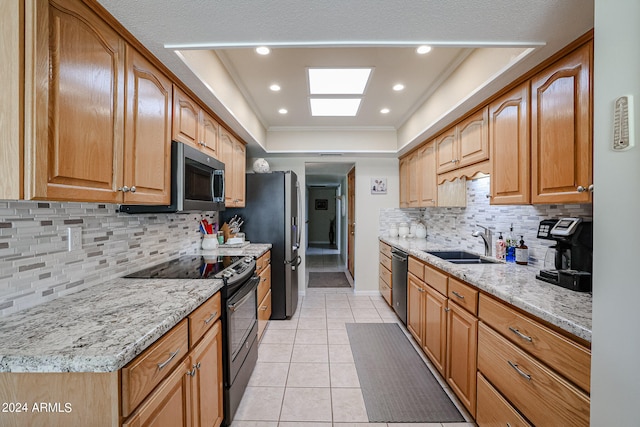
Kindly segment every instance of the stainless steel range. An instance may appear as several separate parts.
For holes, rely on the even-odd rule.
[[[213,260],[197,255],[183,257],[148,268],[126,276],[130,278],[195,279],[222,279],[225,285],[220,289],[223,308],[222,318],[223,332],[224,410],[224,425],[230,425],[237,409],[257,361],[258,354],[257,331],[257,288],[260,278],[255,274],[256,260],[251,257],[218,257]]]

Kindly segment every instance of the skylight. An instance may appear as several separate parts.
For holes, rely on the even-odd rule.
[[[312,116],[356,116],[361,100],[360,98],[332,98],[334,99],[326,98],[311,98],[310,100],[311,112]]]
[[[363,95],[371,72],[372,68],[308,68],[309,84],[310,95]]]

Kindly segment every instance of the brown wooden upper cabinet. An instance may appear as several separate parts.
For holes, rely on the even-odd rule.
[[[409,187],[410,183],[409,178],[409,157],[405,157],[399,160],[399,176],[400,186],[399,190],[400,204],[399,202],[400,208],[405,208],[409,207]]]
[[[174,100],[173,113],[173,140],[182,142],[200,150],[213,157],[220,160],[218,143],[219,125],[215,120],[194,101],[174,84],[173,91]]]
[[[488,109],[486,107],[463,120],[453,127],[446,131],[436,138],[437,160],[437,173],[439,174],[453,170],[485,160],[489,159],[489,141],[488,118]]]
[[[529,165],[530,155],[530,132],[528,108],[529,104],[529,82],[526,82],[493,102],[489,105],[489,120],[491,155],[492,167],[490,183],[491,187],[491,204],[530,204],[530,169]]]
[[[531,79],[531,157],[532,203],[587,203],[592,201],[592,162],[593,154],[591,69],[593,44],[589,42],[556,62]]]
[[[35,81],[25,81],[26,92],[33,91],[35,98],[35,116],[26,118],[34,139],[24,139],[29,167],[25,175],[25,198],[32,199],[118,203],[169,203],[171,88],[169,80],[125,42],[115,31],[82,2],[67,0],[37,3],[34,10],[38,24],[35,29]]]
[[[246,167],[246,148],[244,144],[236,138],[223,127],[219,127],[219,149],[220,159],[225,165],[225,207],[245,207],[245,191],[246,181],[245,177]]]
[[[419,198],[418,205],[421,207],[433,207],[437,205],[437,184],[436,161],[436,155],[435,142],[431,141],[418,150],[419,189]]]

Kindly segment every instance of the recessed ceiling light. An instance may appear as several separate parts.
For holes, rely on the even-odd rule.
[[[393,86],[393,90],[396,91],[401,91],[406,87],[403,84],[399,83]]]
[[[325,68],[309,68],[308,70],[310,95],[363,95],[372,70],[371,68],[341,68],[337,69]]]
[[[281,87],[277,84],[273,84],[269,87],[272,91],[276,92],[281,90]]]
[[[270,53],[270,49],[268,47],[264,46],[261,46],[256,48],[256,53],[260,54],[261,55],[267,55]]]
[[[417,48],[416,51],[419,54],[425,54],[431,51],[431,46],[426,45],[422,45]]]
[[[278,111],[279,113],[283,115],[288,113],[288,110],[284,108],[280,108]]]
[[[358,111],[361,100],[360,98],[344,99],[311,98],[310,101],[312,116],[356,116]]]
[[[388,114],[390,111],[390,109],[388,108],[382,108],[380,111],[380,113],[384,114]]]

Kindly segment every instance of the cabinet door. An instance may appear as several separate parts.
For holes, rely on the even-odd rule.
[[[124,133],[124,82],[125,42],[117,33],[80,1],[61,0],[54,3],[39,2],[37,10],[37,46],[35,81],[29,83],[35,87],[35,118],[34,141],[25,141],[32,146],[26,149],[28,166],[26,198],[73,201],[98,201],[110,203],[120,203],[122,194],[117,191],[122,179],[121,161]]]
[[[454,127],[439,136],[436,140],[437,173],[440,174],[454,169],[458,166],[456,162],[458,158],[458,152],[459,148],[457,142],[457,137],[456,128]]]
[[[418,344],[422,347],[423,343],[423,329],[422,325],[423,321],[423,295],[424,291],[422,282],[412,274],[409,274],[407,284],[407,328],[411,333]]]
[[[423,349],[434,365],[443,376],[445,375],[446,360],[447,324],[447,298],[430,287],[426,285],[425,290],[425,318],[424,325],[425,329],[424,336]]]
[[[400,186],[399,190],[400,198],[400,207],[403,208],[409,207],[409,190],[410,186],[409,179],[409,158],[405,157],[399,161],[399,170]]]
[[[225,165],[225,207],[234,207],[234,199],[235,195],[234,190],[234,182],[235,178],[233,170],[233,158],[234,142],[231,135],[221,126],[219,130],[218,148],[219,154],[219,158]]]
[[[457,126],[458,130],[459,146],[460,146],[456,163],[456,167],[461,167],[489,159],[489,140],[488,117],[488,109],[485,108],[461,122]]]
[[[190,398],[189,382],[190,376],[188,375],[189,369],[188,358],[177,366],[174,370],[153,392],[142,404],[122,425],[124,427],[162,427],[166,426],[185,427],[191,427]]]
[[[532,189],[531,199],[533,203],[582,203],[591,202],[591,193],[587,191],[581,193],[576,190],[578,186],[588,187],[592,182],[592,119],[591,96],[591,73],[592,43],[590,42],[555,63],[531,79],[531,139]]]
[[[471,415],[475,418],[476,398],[476,378],[478,319],[453,302],[449,301],[449,309],[447,319],[447,342],[446,379],[449,384]]]
[[[128,186],[130,191],[124,194],[124,203],[170,204],[171,152],[171,124],[172,90],[171,82],[158,70],[133,48],[127,47],[127,103],[124,158],[124,176],[123,185]]]
[[[408,160],[409,164],[409,207],[418,207],[420,199],[420,187],[421,175],[419,157],[418,152],[414,152],[414,153],[410,155]]]
[[[176,86],[173,86],[173,99],[174,103],[173,110],[173,127],[172,136],[173,140],[185,143],[195,148],[199,148],[199,121],[200,107],[189,97]]]
[[[436,161],[436,156],[435,143],[431,142],[424,147],[420,149],[418,153],[419,159],[420,188],[419,207],[432,207],[437,205],[437,184]]]
[[[245,207],[245,202],[246,180],[245,174],[246,170],[246,146],[241,142],[234,139],[233,150],[233,180],[234,202],[233,206],[238,207]]]
[[[271,297],[271,290],[270,288],[265,296],[261,301],[258,307],[258,340],[260,340],[269,321],[271,314],[272,310]]]
[[[219,125],[213,118],[203,111],[201,111],[200,124],[200,128],[201,150],[207,154],[217,159],[218,159],[218,139]]]
[[[222,360],[222,334],[221,323],[219,319],[210,330],[206,333],[201,341],[191,352],[191,370],[195,369],[191,384],[192,403],[191,401],[193,427],[217,427],[222,423],[223,415],[223,383]]]
[[[530,140],[528,107],[529,99],[529,85],[526,83],[518,87],[494,102],[489,106],[490,126],[490,137],[492,168],[490,184],[491,188],[491,204],[528,204],[530,200],[529,156],[530,150]]]

